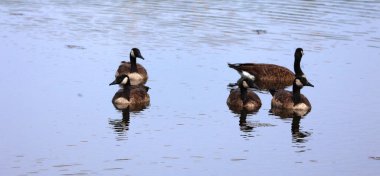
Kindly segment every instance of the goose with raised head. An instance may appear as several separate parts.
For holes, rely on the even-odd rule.
[[[250,112],[256,111],[259,110],[262,104],[260,99],[257,94],[250,89],[248,88],[252,87],[253,81],[253,80],[246,78],[242,77],[244,78],[239,79],[238,84],[238,88],[234,89],[231,90],[227,100],[227,104],[228,106],[232,111],[239,112],[245,109],[246,110]]]
[[[311,110],[311,105],[308,99],[300,92],[303,87],[306,86],[315,87],[310,83],[309,83],[305,77],[298,77],[298,76],[294,79],[293,84],[293,91],[281,90],[270,90],[270,94],[271,93],[273,97],[271,101],[271,109],[282,109],[303,112],[307,112]],[[307,113],[302,113],[305,114]]]
[[[141,54],[140,50],[137,48],[132,48],[130,54],[130,62],[122,61],[116,72],[115,77],[117,77],[124,74],[128,74],[128,75],[130,79],[131,85],[142,85],[146,83],[148,78],[148,75],[146,70],[142,65],[137,63],[136,59],[139,58],[143,59],[144,61],[144,57]]]
[[[131,80],[127,74],[122,74],[124,75],[120,75],[111,83],[108,85],[113,85],[118,84],[122,86],[122,90],[121,88],[118,92],[116,92],[112,100],[113,105],[119,110],[124,109],[129,107],[130,109],[137,110],[143,109],[149,105],[150,101],[150,97],[148,93],[149,87],[142,85],[136,86],[132,86],[131,84]]]
[[[270,86],[272,82],[277,88],[281,85],[284,87],[292,85],[293,82],[296,76],[301,76],[305,77],[300,65],[301,60],[304,53],[302,48],[296,48],[294,56],[295,60],[294,61],[294,69],[295,73],[288,69],[282,66],[271,64],[244,63],[228,64],[230,68],[235,69],[238,73],[247,77],[255,77],[256,81],[254,82],[259,82],[265,85],[264,89],[268,89],[273,88]]]

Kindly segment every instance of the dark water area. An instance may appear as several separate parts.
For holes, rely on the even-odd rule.
[[[380,42],[380,3],[376,1],[289,1],[285,2],[265,1],[200,1],[116,2],[92,1],[14,1],[2,0],[0,4],[0,73],[1,77],[0,110],[0,175],[239,175],[380,175],[380,161],[379,90]],[[304,53],[301,66],[314,88],[306,87],[300,91],[311,101],[312,109],[305,117],[283,118],[270,112],[271,95],[264,91],[257,92],[263,104],[257,113],[231,113],[226,103],[229,92],[228,84],[236,81],[240,76],[227,63],[251,62],[277,64],[292,69],[294,49],[302,46]],[[138,60],[148,71],[149,79],[146,85],[150,87],[150,105],[142,111],[120,111],[115,109],[110,101],[119,87],[109,85],[121,60],[128,60],[129,50],[138,46],[146,60]]]

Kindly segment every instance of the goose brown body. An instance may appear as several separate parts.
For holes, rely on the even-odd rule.
[[[130,62],[122,61],[117,70],[115,74],[115,78],[121,75],[126,74],[128,75],[131,82],[131,85],[142,85],[146,83],[148,79],[148,75],[146,70],[142,65],[137,63],[136,60],[138,58],[144,59],[144,58],[141,54],[140,50],[137,48],[132,48],[131,52],[130,53]]]
[[[236,70],[245,71],[255,76],[256,81],[262,82],[266,83],[271,82],[278,84],[291,85],[295,77],[295,74],[290,70],[289,69],[282,66],[271,64],[263,64],[247,63],[244,63],[240,64],[229,64],[230,67]]]
[[[254,93],[251,89],[247,89],[252,85],[253,80],[244,79],[240,79],[238,82],[239,87],[231,90],[229,95],[227,99],[227,104],[230,109],[231,110],[235,112],[240,112],[244,110],[251,112],[259,110],[262,104],[260,99],[256,93]]]
[[[309,83],[305,77],[296,77],[293,82],[293,91],[281,90],[270,90],[270,94],[271,93],[273,97],[271,101],[271,111],[278,112],[288,112],[292,111],[296,113],[297,114],[307,114],[311,109],[312,108],[310,103],[308,99],[302,94],[300,92],[303,87],[306,86],[315,87],[310,83]]]
[[[144,108],[148,106],[150,102],[150,97],[146,90],[146,88],[142,86],[132,86],[128,89],[121,89],[117,92],[115,94],[113,98],[112,97],[112,102],[116,109],[120,109],[119,110],[128,108],[135,110],[139,110]]]
[[[148,93],[149,87],[143,85],[133,86],[131,84],[131,80],[127,74],[124,74],[119,76],[111,83],[108,85],[113,85],[118,84],[123,87],[119,91],[115,93],[114,97],[112,98],[112,102],[115,107],[116,108],[120,110],[128,108],[135,110],[142,109],[148,106],[150,102],[150,97]]]
[[[131,85],[142,85],[146,83],[148,79],[148,75],[146,69],[140,64],[136,63],[136,67],[137,71],[136,72],[132,72],[131,66],[131,62],[128,62],[122,61],[116,72],[115,77],[116,77],[123,74],[128,74],[131,80]]]
[[[288,86],[292,85],[293,82],[297,74],[300,76],[304,75],[301,69],[300,64],[303,54],[303,48],[296,48],[294,55],[294,72],[285,67],[273,64],[255,63],[244,63],[228,64],[230,68],[233,68],[241,74],[245,72],[255,77],[255,82],[261,84],[256,84],[259,89],[273,89],[284,88]],[[263,85],[265,87],[259,87],[259,85]]]
[[[273,115],[278,116],[282,118],[289,118],[298,116],[301,117],[305,116],[312,110],[310,109],[287,109],[271,107],[270,111]]]
[[[300,109],[304,107],[309,110],[310,108],[311,110],[311,105],[308,99],[302,94],[300,94],[300,99],[298,103],[296,104],[294,103],[293,96],[293,92],[285,90],[278,90],[274,95],[272,99],[271,104],[273,108],[286,109]],[[299,104],[299,106],[294,106],[298,104]],[[304,104],[305,105],[300,105],[302,104]]]
[[[247,94],[247,99],[246,103],[243,103],[243,101],[241,98],[241,93],[240,88],[237,88],[233,90],[232,89],[229,96],[227,100],[227,104],[232,111],[239,112],[245,109],[248,111],[256,111],[260,108],[262,104],[260,99],[257,94],[252,91],[248,91]]]

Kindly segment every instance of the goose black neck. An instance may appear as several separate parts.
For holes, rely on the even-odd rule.
[[[299,103],[300,103],[301,99],[301,94],[300,92],[301,88],[295,85],[293,85],[293,99],[294,105],[295,105]]]
[[[130,89],[131,86],[129,80],[128,83],[123,86],[123,87],[125,94],[126,97],[129,101],[130,99],[130,93],[131,87]]]
[[[130,56],[131,70],[131,72],[137,72],[137,68],[136,57],[133,57],[131,54]]]
[[[244,87],[240,87],[240,92],[241,100],[243,101],[243,105],[246,104],[247,100],[247,88]]]
[[[295,74],[298,76],[302,76],[303,74],[302,70],[301,69],[300,62],[301,64],[302,54],[301,56],[295,55],[294,68]]]

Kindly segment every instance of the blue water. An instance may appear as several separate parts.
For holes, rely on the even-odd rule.
[[[355,2],[351,1],[290,1],[286,2],[256,1],[223,1],[207,2],[165,1],[153,2],[55,1],[49,2],[4,0],[0,2],[0,73],[1,77],[0,110],[0,175],[234,175],[380,175],[380,138],[378,90],[380,57],[380,3],[376,1]],[[227,67],[227,63],[244,62],[271,63],[293,68],[293,54],[296,47],[302,47],[305,53],[301,65],[308,78],[315,86],[302,89],[302,93],[309,99],[313,107],[310,113],[300,120],[298,135],[292,135],[292,118],[279,118],[269,113],[271,96],[264,92],[257,92],[264,104],[256,114],[248,114],[245,120],[228,109],[226,102],[229,92],[227,84],[235,81],[240,77],[235,71]],[[127,60],[131,47],[138,47],[146,60],[138,60],[148,71],[151,102],[149,107],[143,111],[130,113],[130,119],[122,121],[122,113],[113,107],[111,100],[118,87],[107,86],[114,78],[115,71],[121,60]]]

